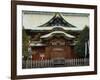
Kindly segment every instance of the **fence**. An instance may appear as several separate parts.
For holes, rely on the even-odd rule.
[[[44,60],[38,61],[34,60],[36,61],[29,60],[25,61],[23,59],[22,64],[22,68],[39,68],[52,67],[63,67],[76,66],[84,66],[89,65],[89,59],[87,58],[82,58],[78,59],[73,59],[59,60]]]

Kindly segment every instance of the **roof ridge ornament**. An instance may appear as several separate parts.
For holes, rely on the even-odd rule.
[[[61,14],[58,12],[56,12],[55,15],[56,17],[60,17]]]

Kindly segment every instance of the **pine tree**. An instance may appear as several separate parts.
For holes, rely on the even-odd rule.
[[[80,57],[84,58],[85,56],[85,42],[88,42],[89,38],[89,27],[88,26],[84,26],[86,27],[81,31],[79,36],[77,40],[79,42],[76,43],[75,50],[76,52],[79,56]]]

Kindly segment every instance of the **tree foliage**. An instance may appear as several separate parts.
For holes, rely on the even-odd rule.
[[[23,54],[25,61],[28,57],[28,53],[29,41],[29,37],[26,33],[24,27],[22,30],[22,56]]]
[[[75,49],[76,53],[80,56],[78,57],[85,57],[85,41],[86,43],[89,39],[89,27],[88,26],[84,26],[86,27],[81,31],[79,36],[77,40],[78,42],[76,44]]]

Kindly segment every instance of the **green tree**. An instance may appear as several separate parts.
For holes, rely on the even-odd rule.
[[[28,52],[29,42],[29,36],[27,35],[25,30],[23,26],[22,33],[22,55],[24,56],[24,60],[27,60],[28,58],[28,54],[29,56]]]
[[[76,43],[75,50],[76,52],[79,56],[80,57],[84,58],[85,56],[85,42],[88,42],[89,38],[89,27],[88,26],[84,26],[86,27],[81,31],[79,36],[77,40],[79,42]]]

